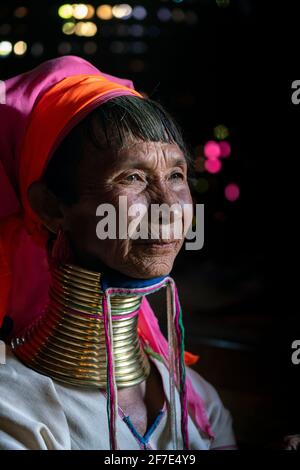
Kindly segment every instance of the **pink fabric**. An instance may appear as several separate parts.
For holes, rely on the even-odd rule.
[[[103,74],[88,62],[81,58],[73,56],[67,56],[45,62],[33,70],[5,81],[6,103],[0,105],[0,242],[1,249],[1,224],[3,228],[7,220],[10,220],[11,233],[9,238],[15,246],[11,275],[8,267],[0,255],[0,285],[5,276],[12,275],[13,279],[13,288],[8,294],[8,305],[6,313],[14,320],[15,328],[15,333],[27,326],[40,314],[46,303],[48,295],[49,279],[48,266],[45,250],[36,244],[26,231],[22,219],[22,210],[19,194],[20,187],[19,174],[19,162],[22,143],[31,112],[41,96],[52,86],[67,77],[83,74],[101,74],[113,82],[133,88],[132,82]],[[143,336],[149,343],[152,349],[160,354],[167,360],[168,351],[167,342],[160,331],[157,320],[146,299],[143,299],[139,327]],[[195,417],[200,429],[209,429],[207,420],[203,412],[202,400],[193,390],[192,384],[188,380],[189,405],[194,411]],[[120,90],[120,95],[125,93]],[[8,236],[7,232],[3,235]]]
[[[27,124],[32,110],[39,99],[50,87],[67,77],[82,74],[103,75],[111,81],[133,89],[133,83],[129,80],[117,78],[101,72],[91,64],[82,58],[74,56],[66,56],[47,61],[30,71],[4,81],[5,104],[0,104],[0,237],[1,244],[1,223],[14,216],[19,225],[14,234],[14,243],[16,248],[12,262],[13,287],[9,295],[7,314],[14,320],[15,331],[21,330],[37,317],[46,301],[48,293],[49,279],[46,256],[43,249],[36,245],[28,234],[22,223],[22,209],[19,196],[19,166],[20,152]],[[0,273],[5,271],[0,264]]]
[[[162,356],[167,364],[168,362],[168,343],[165,337],[161,333],[157,318],[145,296],[142,301],[138,324],[141,336],[146,343],[148,343],[152,350]],[[189,411],[194,419],[195,424],[197,425],[199,430],[205,431],[210,438],[214,437],[204,406],[203,401],[195,391],[189,377],[186,377],[186,381],[188,405]]]

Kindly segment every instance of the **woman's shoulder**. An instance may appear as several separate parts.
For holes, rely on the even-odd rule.
[[[0,449],[35,449],[60,448],[63,441],[64,447],[68,445],[67,426],[66,419],[52,380],[25,366],[14,354],[9,346],[6,346],[5,362],[0,366]]]
[[[0,387],[12,388],[21,387],[24,392],[23,386],[30,389],[32,388],[36,389],[37,383],[40,387],[42,386],[51,388],[52,384],[52,380],[48,377],[40,374],[32,369],[23,364],[15,355],[9,345],[6,345],[3,363],[0,366]]]

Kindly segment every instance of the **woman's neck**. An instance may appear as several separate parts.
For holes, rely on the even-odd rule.
[[[12,346],[15,353],[28,367],[62,382],[85,387],[92,386],[106,389],[107,379],[107,366],[104,324],[102,309],[101,274],[73,265],[65,265],[58,268],[51,268],[51,283],[49,291],[49,300],[44,312],[36,322],[26,330],[22,336],[16,337],[12,340]],[[121,388],[136,385],[144,381],[148,377],[150,370],[149,362],[141,346],[137,330],[138,314],[142,297],[134,295],[112,296],[111,301],[114,364],[117,387]]]

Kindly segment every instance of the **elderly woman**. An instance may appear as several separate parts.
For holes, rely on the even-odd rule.
[[[120,214],[120,196],[131,206],[138,203],[149,209],[152,204],[183,205],[192,203],[187,180],[186,149],[180,132],[173,120],[161,106],[135,91],[131,82],[104,74],[83,59],[70,56],[45,62],[35,69],[5,82],[0,113],[1,134],[0,139],[0,315],[14,322],[6,350],[6,364],[0,367],[0,449],[211,449],[235,447],[230,414],[223,406],[215,389],[189,367],[198,358],[184,351],[184,333],[181,310],[175,283],[169,275],[175,258],[183,243],[183,237],[144,239],[125,236],[98,237],[99,207],[109,204]],[[167,293],[168,342],[163,336],[146,296],[164,287]]]

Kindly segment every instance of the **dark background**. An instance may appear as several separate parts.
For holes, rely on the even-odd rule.
[[[263,447],[269,448],[277,445],[285,434],[300,433],[298,390],[296,383],[297,367],[291,364],[291,342],[298,337],[296,309],[286,303],[280,307],[279,296],[286,273],[278,269],[277,250],[269,250],[273,262],[276,258],[275,269],[268,258],[266,249],[277,235],[276,214],[272,215],[271,207],[278,202],[282,180],[274,182],[272,171],[276,161],[272,145],[279,135],[273,125],[275,104],[269,99],[274,89],[274,44],[271,29],[272,6],[264,15],[261,3],[250,0],[188,0],[128,2],[130,6],[143,5],[147,12],[146,19],[113,19],[105,21],[94,16],[90,21],[97,23],[98,33],[90,38],[62,34],[63,21],[56,11],[64,2],[25,1],[0,2],[0,41],[27,41],[27,52],[19,57],[12,51],[9,55],[0,57],[0,80],[29,70],[45,60],[69,53],[84,57],[104,72],[134,80],[135,88],[164,104],[180,124],[194,158],[203,158],[201,147],[209,140],[215,139],[214,128],[218,125],[226,126],[232,151],[230,157],[223,160],[222,170],[215,175],[203,170],[193,174],[194,202],[205,203],[205,243],[201,251],[182,251],[176,262],[173,274],[178,286],[184,314],[187,348],[201,356],[196,369],[218,389],[224,403],[232,412],[237,439],[241,448]],[[226,201],[223,188],[231,181],[239,185],[240,197],[234,202]],[[152,301],[163,319],[163,300],[160,293]],[[157,15],[161,7],[170,10],[169,21],[160,21]],[[199,178],[206,180],[207,191],[196,189]],[[277,291],[272,282],[272,274],[280,278],[281,288]],[[289,101],[290,84],[285,81],[281,83]],[[25,16],[20,15],[19,6],[28,8]],[[96,7],[102,3],[90,0],[90,4]],[[280,177],[285,178],[284,168]]]

